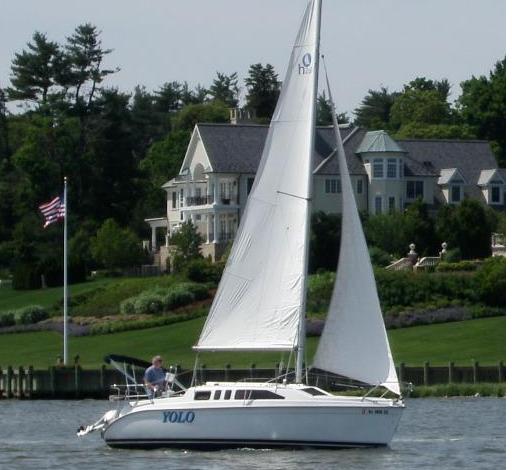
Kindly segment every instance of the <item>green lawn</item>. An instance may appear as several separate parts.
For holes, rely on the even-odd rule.
[[[16,290],[6,287],[0,289],[0,312],[16,309],[30,305],[40,305],[44,307],[51,307],[63,299],[63,288],[59,287],[33,290]],[[71,296],[83,293],[111,283],[116,280],[112,278],[104,278],[76,284],[69,286]]]
[[[433,365],[446,365],[451,361],[461,364],[471,364],[474,359],[483,364],[493,364],[506,359],[506,322],[504,316],[473,320],[391,330],[389,334],[390,342],[396,364],[402,362],[411,365],[418,365],[428,361]]]
[[[469,321],[407,328],[390,331],[390,340],[396,363],[404,362],[409,365],[421,365],[427,360],[433,365],[445,365],[451,360],[460,365],[471,363],[472,359],[478,360],[482,365],[493,364],[505,359],[505,317],[497,317]],[[163,355],[166,363],[180,364],[185,367],[193,366],[195,356],[191,349],[198,337],[204,318],[193,320],[157,328],[132,331],[109,335],[70,338],[70,357],[80,354],[80,363],[86,367],[96,367],[101,364],[104,356],[109,353],[123,354],[148,359],[157,353]],[[0,366],[32,366],[42,368],[54,364],[62,349],[62,336],[52,332],[0,335]],[[247,367],[253,362],[260,366],[272,366],[280,360],[280,355],[273,353],[236,353],[201,353],[200,361],[209,367],[222,366],[229,362],[234,367]],[[317,338],[308,338],[308,357],[312,358],[317,342]]]

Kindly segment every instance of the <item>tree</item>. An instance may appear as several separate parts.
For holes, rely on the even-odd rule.
[[[67,38],[67,43],[65,47],[65,54],[62,61],[66,66],[66,72],[59,78],[64,87],[70,86],[74,89],[73,96],[75,107],[82,106],[89,109],[93,101],[94,96],[99,90],[99,86],[107,76],[120,70],[119,68],[113,69],[102,69],[102,63],[106,55],[111,53],[113,49],[103,49],[100,37],[100,32],[96,27],[89,23],[85,23],[76,27],[74,32],[71,36]]]
[[[310,259],[309,266],[309,272],[314,273],[321,269],[332,271],[336,271],[339,251],[341,232],[341,219],[340,215],[332,214],[327,214],[321,211],[313,214],[311,221]]]
[[[395,92],[389,93],[387,88],[381,86],[381,90],[369,90],[367,95],[363,99],[361,105],[354,111],[355,117],[355,124],[368,129],[388,129],[390,117],[390,110],[396,98],[399,94]]]
[[[26,44],[28,49],[16,54],[11,66],[12,75],[11,78],[11,87],[8,88],[8,94],[9,100],[25,100],[34,102],[40,105],[45,105],[48,100],[48,95],[51,88],[55,83],[55,65],[60,55],[60,49],[57,43],[48,41],[45,35],[36,31],[32,38],[34,42]]]
[[[405,91],[409,90],[424,91],[437,91],[443,101],[447,101],[449,94],[450,94],[451,86],[447,79],[443,79],[440,81],[434,81],[430,79],[426,79],[425,77],[418,77],[407,84],[404,88]]]
[[[184,268],[190,261],[201,257],[200,245],[203,243],[203,239],[197,230],[197,227],[189,220],[183,223],[178,231],[174,233],[171,239],[171,244],[175,245],[177,249],[177,253],[174,262],[175,269],[180,270]]]
[[[226,104],[218,101],[215,101],[210,103],[190,104],[184,107],[176,116],[174,120],[174,129],[177,131],[186,131],[191,132],[196,124],[203,122],[209,122],[218,123],[229,122],[229,109]]]
[[[506,58],[496,63],[488,79],[485,75],[478,78],[474,77],[461,83],[462,93],[457,102],[458,108],[463,121],[476,128],[477,137],[490,141],[500,166],[505,166],[506,132]]]
[[[408,87],[406,87],[403,93],[395,99],[390,111],[390,124],[393,129],[399,130],[402,126],[410,123],[425,124],[445,124],[449,122],[450,116],[450,109],[449,105],[440,93],[436,90],[424,90]]]
[[[182,108],[182,92],[183,94],[182,86],[178,81],[164,83],[155,93],[155,111],[166,114],[175,112]]]
[[[438,213],[436,221],[436,230],[440,239],[447,242],[449,249],[459,249],[463,259],[483,258],[489,256],[491,252],[490,246],[492,223],[485,209],[482,204],[475,200],[469,199],[464,199],[459,206],[449,205],[445,205],[441,207]]]
[[[415,243],[417,252],[421,254],[427,256],[437,255],[440,250],[440,243],[437,237],[435,229],[434,222],[431,218],[428,213],[427,205],[421,200],[417,199],[405,209],[403,216],[403,226],[404,236],[408,243]]]
[[[118,268],[124,268],[133,266],[141,262],[143,255],[142,248],[135,234],[128,229],[123,229],[112,219],[107,219],[102,225],[95,236],[91,241],[91,251],[95,261],[110,270]]]
[[[477,138],[475,128],[465,124],[427,124],[415,122],[410,122],[400,126],[399,130],[393,134],[396,139],[405,139],[409,138],[422,139],[472,139]]]
[[[238,80],[238,76],[236,72],[229,75],[225,75],[221,73],[217,72],[217,76],[208,92],[212,99],[222,102],[230,108],[234,108],[238,106],[238,97],[239,93]]]
[[[247,91],[246,99],[247,103],[246,108],[255,112],[257,118],[263,121],[270,121],[279,97],[280,87],[278,80],[278,76],[272,65],[268,64],[264,66],[260,63],[249,66],[248,76],[245,80]]]
[[[318,97],[317,102],[317,111],[316,124],[320,126],[332,125],[332,115],[330,103],[325,94],[324,90]],[[337,120],[338,124],[348,124],[349,120],[346,113],[337,114]]]

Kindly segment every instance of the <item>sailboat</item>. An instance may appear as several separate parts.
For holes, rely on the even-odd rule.
[[[379,387],[394,394],[395,398],[346,396],[334,395],[306,382],[304,370],[306,286],[312,187],[312,154],[314,149],[315,117],[319,64],[319,44],[322,0],[309,0],[293,49],[279,99],[271,122],[257,175],[215,298],[196,346],[195,351],[280,351],[295,355],[296,363],[293,380],[283,378],[267,382],[211,382],[196,384],[178,392],[170,391],[158,399],[130,399],[122,409],[109,411],[96,423],[81,431],[82,435],[99,428],[106,443],[113,447],[169,447],[192,448],[247,447],[351,447],[388,445],[393,437],[404,408],[399,385],[384,325],[371,264],[354,197],[338,125],[333,106],[333,123],[340,169],[342,193],[342,240],[336,280],[325,326],[313,363],[315,368]]]

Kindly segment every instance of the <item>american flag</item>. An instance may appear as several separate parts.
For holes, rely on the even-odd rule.
[[[58,196],[54,198],[54,199],[47,203],[40,205],[39,209],[42,213],[45,219],[44,229],[45,228],[52,223],[64,218],[66,214],[66,210],[63,198],[64,197]]]

